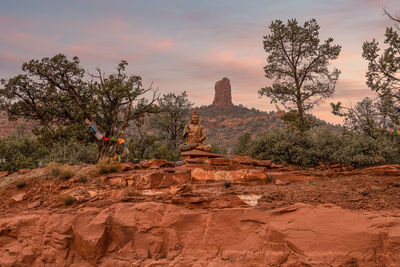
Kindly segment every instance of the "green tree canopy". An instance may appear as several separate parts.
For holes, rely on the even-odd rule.
[[[153,118],[152,123],[154,127],[160,134],[171,149],[177,149],[178,145],[182,142],[182,135],[185,124],[188,124],[187,118],[193,105],[188,98],[186,91],[185,91],[178,95],[171,93],[165,94],[158,99],[158,105],[160,113],[156,114]]]
[[[128,75],[126,71],[127,61],[121,61],[117,68],[117,72],[107,76],[97,68],[98,75],[90,75],[81,67],[79,59],[75,57],[70,61],[63,53],[50,58],[46,57],[40,60],[32,60],[22,65],[22,69],[24,73],[11,78],[1,80],[0,97],[0,109],[6,111],[10,120],[22,118],[38,121],[43,128],[36,133],[51,135],[50,133],[64,129],[81,129],[76,132],[81,132],[93,123],[105,136],[113,136],[118,137],[130,122],[139,119],[149,112],[153,112],[156,99],[156,92],[150,88],[143,88],[141,77],[134,75]],[[116,148],[110,149],[112,144],[103,140],[99,140],[99,157],[108,156]]]
[[[259,95],[269,97],[272,103],[280,102],[291,111],[293,110],[297,112],[297,124],[302,132],[312,126],[305,117],[305,113],[310,110],[324,99],[333,95],[336,83],[339,77],[340,71],[335,68],[331,71],[328,67],[331,60],[337,59],[341,50],[341,45],[333,45],[333,39],[329,38],[321,43],[319,36],[319,30],[320,28],[315,18],[305,22],[303,26],[299,25],[296,19],[289,19],[286,25],[280,20],[275,20],[269,25],[270,33],[264,37],[264,48],[267,53],[267,64],[264,68],[266,78],[272,80],[272,85],[266,87],[259,90]]]
[[[368,87],[377,93],[381,103],[383,104],[382,109],[382,115],[385,117],[383,122],[387,125],[400,125],[400,99],[400,27],[400,18],[394,17],[385,10],[386,15],[395,23],[394,27],[390,27],[386,28],[385,39],[386,48],[381,52],[381,49],[377,40],[368,41],[363,44],[363,52],[362,56],[368,61],[368,70],[366,74],[367,82]]]

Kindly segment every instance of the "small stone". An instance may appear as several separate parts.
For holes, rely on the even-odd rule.
[[[19,202],[23,200],[25,196],[25,194],[26,193],[22,192],[17,194],[13,197],[12,198],[13,200],[17,202]]]
[[[282,186],[290,184],[290,182],[286,180],[276,179],[275,182],[276,185],[282,185]]]
[[[27,205],[28,210],[29,209],[32,209],[40,206],[41,204],[41,202],[40,201],[37,201],[33,202]]]

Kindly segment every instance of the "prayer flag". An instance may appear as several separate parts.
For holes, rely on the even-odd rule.
[[[96,139],[99,141],[103,138],[103,135],[101,133],[97,132],[95,134]]]

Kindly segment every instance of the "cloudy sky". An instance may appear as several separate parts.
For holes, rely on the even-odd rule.
[[[275,19],[285,20],[295,18],[301,23],[315,17],[320,25],[320,39],[332,38],[343,47],[338,60],[332,62],[342,73],[333,99],[329,99],[312,111],[316,116],[334,123],[342,121],[330,113],[329,102],[341,101],[346,105],[353,105],[362,98],[372,94],[365,84],[365,75],[367,64],[361,57],[363,42],[375,38],[382,41],[385,28],[392,24],[383,14],[382,7],[395,14],[400,14],[399,0],[216,0],[78,0],[53,0],[0,0],[0,78],[6,78],[20,73],[21,64],[29,59],[55,55],[61,52],[71,57],[78,56],[86,69],[93,72],[97,66],[108,72],[112,71],[121,59],[129,61],[129,72],[141,76],[146,84],[152,82],[162,93],[187,91],[191,100],[198,105],[209,105],[213,99],[215,82],[223,77],[231,79],[233,103],[268,111],[274,109],[267,98],[259,98],[257,91],[268,83],[263,72],[266,55],[262,46],[262,39],[268,32],[268,25]]]

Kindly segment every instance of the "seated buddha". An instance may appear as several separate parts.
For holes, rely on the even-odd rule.
[[[188,151],[196,149],[196,150],[200,150],[208,152],[212,150],[212,146],[203,144],[203,142],[206,138],[206,134],[205,136],[203,128],[199,123],[199,116],[197,112],[198,111],[194,111],[192,115],[191,122],[190,124],[185,126],[183,133],[183,139],[186,141],[179,147],[180,151]]]

